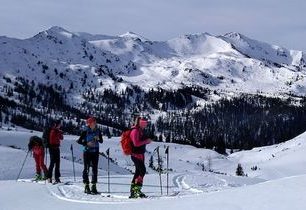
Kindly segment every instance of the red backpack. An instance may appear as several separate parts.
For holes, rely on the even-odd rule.
[[[132,153],[133,145],[132,140],[130,136],[130,134],[132,130],[133,129],[129,129],[125,131],[124,130],[121,136],[121,141],[120,141],[123,152],[126,155],[131,155]]]

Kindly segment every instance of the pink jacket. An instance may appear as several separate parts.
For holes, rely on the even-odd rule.
[[[132,156],[133,156],[140,159],[144,159],[145,147],[145,145],[150,143],[152,141],[149,139],[143,139],[143,131],[141,128],[137,127],[134,126],[130,134],[131,139],[133,143],[133,151]]]

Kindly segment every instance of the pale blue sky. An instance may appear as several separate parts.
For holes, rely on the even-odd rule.
[[[306,52],[306,0],[300,0],[182,0],[0,0],[0,34],[11,37],[24,38],[30,37],[41,31],[56,25],[61,26],[70,31],[77,32],[86,32],[97,34],[117,35],[130,31],[137,33],[152,40],[166,40],[184,34],[207,32],[216,35],[224,34],[233,31],[238,32],[255,39],[283,46],[292,49],[298,49]]]

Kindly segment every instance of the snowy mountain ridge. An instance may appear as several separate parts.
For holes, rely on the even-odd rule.
[[[151,41],[141,36],[131,32],[118,36],[96,35],[85,33],[72,33],[60,27],[55,26],[28,39],[22,40],[4,37],[0,37],[0,67],[1,73],[0,86],[4,85],[3,77],[22,77],[47,84],[58,84],[67,90],[72,83],[74,94],[80,95],[84,86],[100,89],[111,88],[119,91],[130,85],[137,85],[146,90],[158,87],[165,89],[175,89],[186,86],[198,86],[221,92],[267,93],[275,95],[292,93],[299,95],[304,95],[306,91],[305,78],[306,71],[305,54],[300,51],[291,50],[250,39],[238,33],[230,33],[223,36],[215,36],[205,33],[185,35],[166,41]]]
[[[251,57],[264,61],[272,62],[285,65],[298,67],[302,67],[305,63],[305,54],[301,51],[293,50],[289,50],[283,47],[272,45],[266,43],[251,39],[241,34],[237,33],[229,33],[224,36],[220,37],[227,41],[231,42],[235,47],[237,49],[241,52]]]

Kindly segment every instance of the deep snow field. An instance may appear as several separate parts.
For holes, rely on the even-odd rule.
[[[119,143],[119,138],[104,138],[104,142],[100,148],[100,152],[105,152],[110,147],[110,156],[113,161],[111,165],[110,188],[112,192],[108,193],[107,180],[107,159],[101,155],[99,165],[99,180],[98,189],[102,195],[87,195],[83,193],[83,186],[81,177],[82,169],[82,148],[74,142],[79,137],[65,135],[61,148],[62,159],[61,163],[62,183],[57,185],[48,184],[43,181],[38,183],[31,183],[35,171],[33,158],[29,154],[19,180],[15,181],[23,161],[26,156],[28,139],[33,135],[41,136],[41,133],[19,128],[9,131],[4,127],[0,132],[0,210],[6,210],[25,209],[30,210],[41,209],[72,210],[83,209],[120,209],[133,210],[160,209],[175,210],[184,209],[235,210],[245,209],[272,210],[305,209],[306,201],[306,133],[286,142],[281,144],[234,153],[228,156],[224,156],[208,149],[198,149],[191,146],[161,143],[153,143],[147,147],[146,162],[148,173],[145,177],[143,191],[150,197],[146,199],[128,199],[129,193],[129,185],[132,178],[130,170],[133,170],[133,164],[129,157],[123,156]],[[153,151],[159,145],[160,153],[163,159],[163,169],[166,169],[166,160],[165,149],[168,145],[170,149],[169,174],[169,192],[167,196],[166,181],[166,173],[162,173],[163,197],[161,194],[159,174],[155,171],[148,167],[150,156],[153,156],[153,165],[157,164],[157,154]],[[238,163],[240,163],[248,177],[237,177],[235,173]],[[75,160],[76,182],[73,178],[72,159],[70,148],[73,143]],[[256,166],[257,170],[251,170]]]

